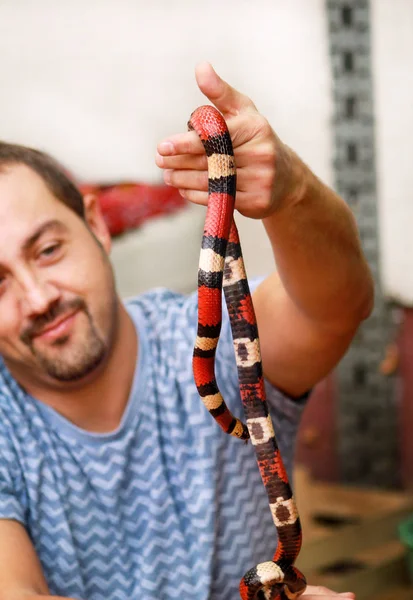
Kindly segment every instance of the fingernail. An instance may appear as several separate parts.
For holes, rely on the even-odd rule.
[[[184,189],[180,189],[178,190],[180,195],[184,198],[185,198],[185,191]]]
[[[155,161],[157,165],[157,166],[162,167],[164,164],[164,158],[157,152],[156,154]]]
[[[158,147],[158,151],[164,155],[172,155],[174,152],[174,145],[170,142],[161,142]]]

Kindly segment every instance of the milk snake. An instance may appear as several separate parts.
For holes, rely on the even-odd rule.
[[[286,471],[278,447],[266,399],[256,319],[244,266],[237,229],[233,217],[236,188],[236,170],[231,138],[223,116],[213,106],[202,106],[195,110],[188,123],[188,128],[195,131],[201,139],[207,156],[208,168],[208,205],[202,242],[198,275],[198,326],[193,358],[193,374],[198,391],[207,409],[225,432],[244,440],[250,439],[254,447],[259,469],[268,497],[273,520],[278,533],[278,545],[272,560],[260,564],[247,571],[240,583],[241,600],[293,600],[305,590],[306,580],[294,565],[301,547],[301,525]],[[217,386],[214,371],[215,355],[221,328],[223,288],[230,319],[241,395],[246,421],[246,425],[231,414]]]

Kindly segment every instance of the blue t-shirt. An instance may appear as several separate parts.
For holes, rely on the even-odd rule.
[[[87,600],[223,600],[239,600],[238,585],[243,573],[259,562],[271,559],[276,546],[276,534],[252,446],[223,433],[201,402],[193,380],[191,360],[196,331],[197,313],[196,295],[183,296],[160,288],[126,303],[139,335],[139,357],[129,400],[118,430],[106,434],[91,433],[77,427],[48,406],[28,395],[17,384],[1,361],[0,366],[0,518],[15,519],[25,526],[38,553],[51,593]],[[277,437],[287,467],[291,473],[294,440],[303,405],[292,401],[268,384],[267,391]],[[242,415],[229,322],[225,315],[218,349],[217,380],[229,407],[238,416]]]

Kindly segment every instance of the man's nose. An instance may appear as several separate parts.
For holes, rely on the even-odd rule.
[[[59,291],[55,285],[47,281],[45,281],[40,277],[30,273],[25,275],[23,280],[21,283],[21,305],[24,316],[29,316],[43,314],[48,311],[50,307],[59,297]]]

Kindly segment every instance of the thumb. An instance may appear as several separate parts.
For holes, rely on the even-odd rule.
[[[256,109],[254,104],[248,97],[234,89],[217,74],[210,63],[206,62],[202,62],[197,65],[195,71],[196,80],[199,88],[204,95],[215,105],[218,110],[225,114],[235,115],[244,110],[249,108]]]

